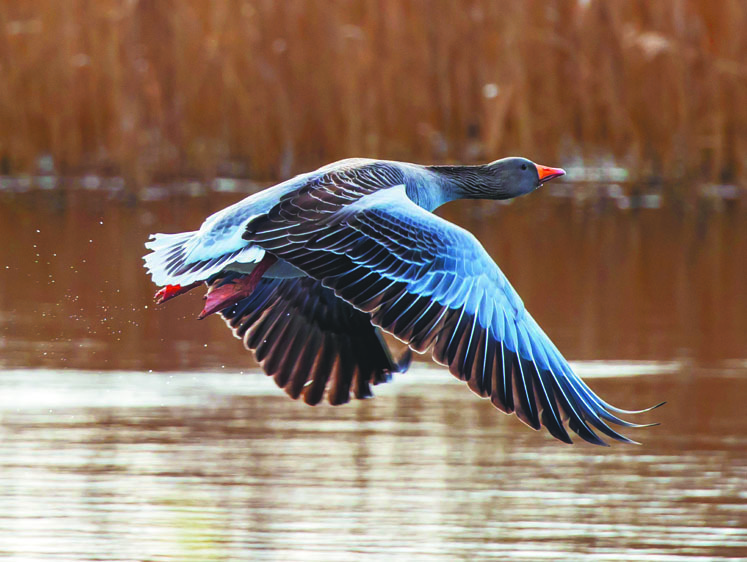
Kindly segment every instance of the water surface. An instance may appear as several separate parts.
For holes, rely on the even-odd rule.
[[[599,364],[582,365],[595,388],[617,403],[646,402],[666,394],[671,403],[645,417],[663,425],[634,433],[645,444],[604,449],[584,444],[564,445],[501,414],[460,384],[422,367],[377,391],[377,398],[342,407],[310,407],[289,400],[261,374],[189,373],[149,374],[127,372],[7,371],[0,376],[4,394],[0,402],[0,557],[6,560],[349,560],[353,559],[452,560],[736,560],[747,555],[747,424],[742,405],[747,389],[745,378],[729,372],[687,373],[667,368],[655,375],[628,364],[629,377],[608,378]]]
[[[747,359],[747,211],[738,208],[731,212],[689,211],[668,209],[628,211],[579,208],[569,201],[532,196],[507,206],[489,202],[466,201],[445,206],[444,214],[475,232],[523,298],[528,309],[567,357],[576,360],[668,361],[678,359],[706,366]],[[211,197],[179,197],[148,203],[109,202],[102,193],[72,192],[30,192],[0,203],[0,357],[0,366],[62,367],[92,369],[162,370],[227,368],[239,371],[256,365],[231,337],[220,319],[194,320],[202,305],[198,290],[155,309],[152,303],[153,287],[142,268],[143,245],[151,232],[177,232],[197,229],[206,215],[242,197],[238,194],[215,194]]]
[[[140,265],[147,233],[196,229],[205,215],[235,200],[238,196],[186,197],[140,204],[108,201],[98,193],[30,193],[0,201],[0,540],[0,560],[42,560],[535,560],[706,561],[747,559],[747,277],[747,221],[743,211],[674,210],[608,211],[537,198],[508,206],[474,204],[450,207],[444,213],[474,231],[519,291],[530,311],[595,390],[614,404],[637,409],[667,399],[667,405],[640,418],[663,425],[631,432],[643,445],[600,448],[581,443],[568,447],[496,411],[441,369],[421,363],[389,385],[376,387],[377,398],[340,407],[310,407],[291,401],[264,376],[219,319],[193,320],[203,302],[190,293],[157,310],[152,305],[153,288]]]

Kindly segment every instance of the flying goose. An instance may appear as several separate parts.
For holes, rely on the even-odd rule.
[[[470,232],[431,213],[440,206],[455,199],[509,199],[530,193],[544,183],[565,173],[562,169],[538,165],[524,158],[512,157],[476,166],[425,166],[409,163],[367,159],[346,159],[265,189],[208,217],[197,232],[151,235],[144,261],[154,283],[163,288],[155,294],[159,304],[205,283],[208,287],[205,306],[199,319],[218,311],[262,367],[294,399],[302,396],[307,404],[318,404],[325,394],[332,405],[372,396],[371,385],[388,381],[394,373],[405,373],[410,363],[410,349],[423,354],[431,348],[432,358],[505,413],[512,413],[535,430],[543,426],[557,439],[571,444],[568,428],[592,444],[606,445],[597,432],[619,441],[634,442],[608,426],[641,427],[616,416],[644,412],[622,410],[604,402],[580,379],[526,309],[520,297],[477,239]],[[381,331],[391,334],[409,346],[402,358],[393,358]]]

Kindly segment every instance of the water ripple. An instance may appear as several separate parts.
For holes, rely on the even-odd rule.
[[[687,377],[657,374],[631,378],[601,378],[596,382],[613,401],[635,396],[670,398],[670,404],[654,413],[664,424],[636,433],[643,446],[565,446],[499,413],[445,376],[428,369],[418,369],[399,383],[380,388],[379,398],[338,408],[308,406],[288,400],[265,376],[216,373],[101,373],[74,371],[11,371],[1,374],[0,420],[0,556],[5,560],[304,560],[397,560],[720,561],[747,557],[746,423],[738,397],[747,391],[745,379],[709,373]],[[712,391],[708,401],[682,399],[704,386]],[[716,414],[707,406],[711,399],[720,404]]]

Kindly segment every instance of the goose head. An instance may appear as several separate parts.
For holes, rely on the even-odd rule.
[[[554,168],[537,164],[525,158],[517,157],[509,157],[498,160],[486,165],[484,171],[486,176],[489,180],[484,187],[483,196],[493,199],[511,199],[532,192],[545,183],[553,179],[564,175],[565,171],[560,168]]]

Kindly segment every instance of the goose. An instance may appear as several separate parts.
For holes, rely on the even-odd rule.
[[[617,441],[636,443],[609,426],[648,427],[618,417],[652,410],[622,410],[603,401],[574,371],[524,306],[523,301],[485,249],[470,232],[432,213],[441,205],[457,199],[509,199],[530,193],[545,183],[564,174],[564,170],[540,165],[522,157],[508,157],[483,165],[426,165],[360,158],[341,160],[260,191],[208,217],[197,231],[172,234],[153,234],[146,244],[145,266],[159,290],[154,299],[160,304],[204,284],[208,288],[200,319],[218,312],[264,370],[291,397],[315,405],[325,397],[333,405],[373,396],[371,386],[389,381],[393,375],[407,372],[412,352],[431,352],[432,358],[504,413],[512,414],[536,431],[544,426],[553,437],[572,444],[568,429],[592,444],[609,446],[599,433]],[[382,334],[386,332],[407,345],[406,352],[395,358]]]

